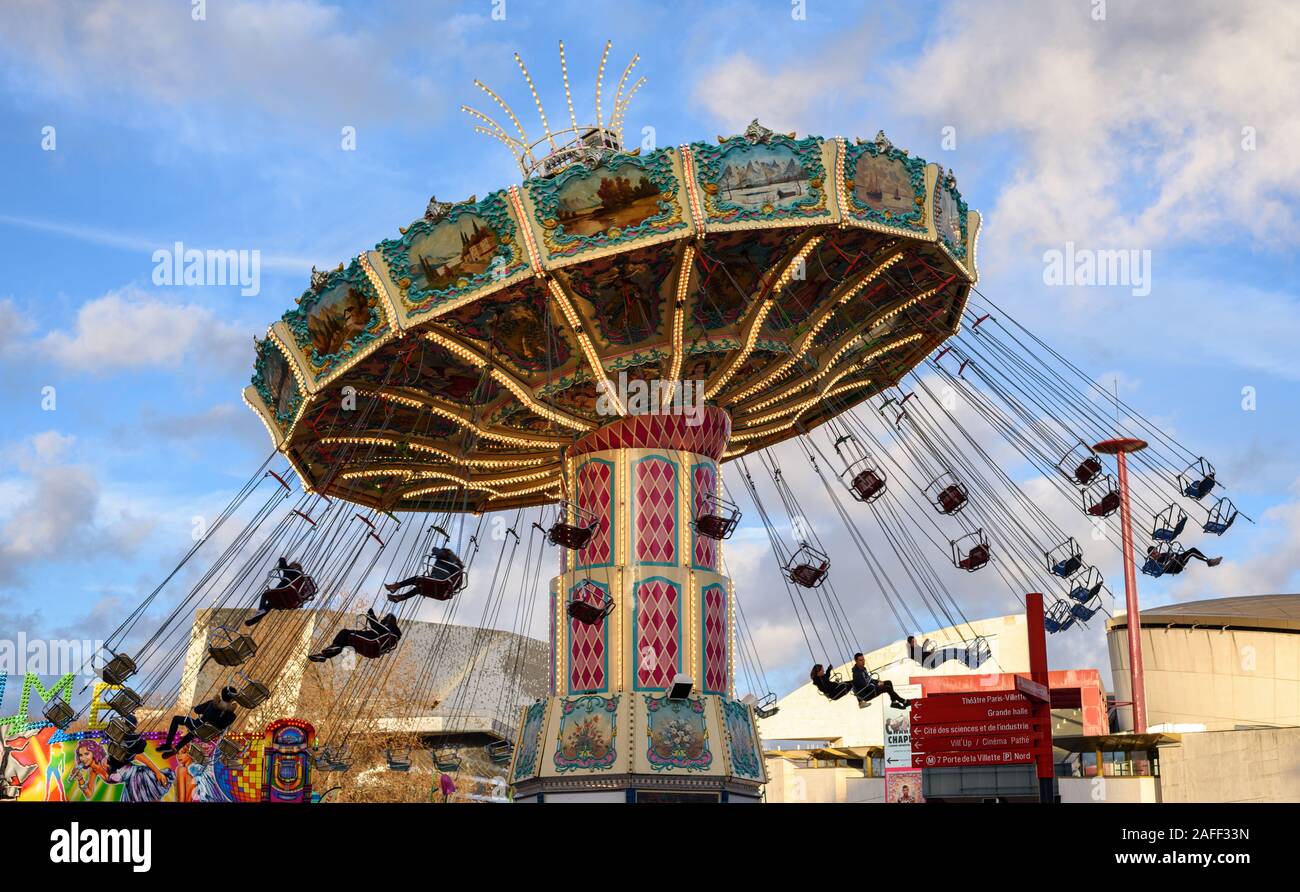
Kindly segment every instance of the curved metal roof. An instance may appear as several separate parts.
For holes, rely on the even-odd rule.
[[[1244,628],[1273,631],[1300,632],[1300,594],[1269,594],[1209,599],[1154,607],[1140,611],[1144,625],[1185,627],[1198,626]],[[1123,615],[1107,622],[1107,630],[1125,628],[1127,624]]]

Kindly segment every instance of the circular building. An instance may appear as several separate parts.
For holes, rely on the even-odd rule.
[[[1141,611],[1141,632],[1148,727],[1152,730],[1191,731],[1216,731],[1300,725],[1300,594],[1275,594],[1212,599],[1151,608]],[[1121,703],[1131,700],[1127,643],[1128,621],[1122,613],[1107,622],[1109,656],[1116,699]],[[1118,720],[1121,727],[1132,729],[1131,710],[1121,707]]]

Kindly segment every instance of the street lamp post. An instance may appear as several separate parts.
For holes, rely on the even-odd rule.
[[[1148,442],[1132,438],[1116,438],[1097,443],[1093,448],[1096,453],[1115,455],[1117,463],[1119,488],[1121,497],[1121,530],[1124,573],[1130,681],[1133,718],[1133,733],[1140,734],[1146,733],[1146,714],[1142,655],[1140,635],[1141,627],[1138,597],[1126,455],[1147,448]]]

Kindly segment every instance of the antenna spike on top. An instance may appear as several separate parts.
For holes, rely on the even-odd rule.
[[[556,150],[556,144],[544,111],[544,107],[529,73],[520,55],[516,52],[514,57],[529,88],[535,103],[547,139],[552,151]]]
[[[604,47],[598,69],[596,83],[596,95],[595,100],[596,120],[598,129],[603,129],[603,120],[601,94],[603,77],[603,73],[612,44],[612,40],[607,40]]]
[[[578,132],[578,125],[575,112],[573,107],[567,71],[567,66],[564,49],[564,44],[561,39],[559,42],[559,53],[566,104],[569,112],[574,133]]]

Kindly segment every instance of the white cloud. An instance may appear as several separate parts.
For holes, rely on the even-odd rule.
[[[8,355],[10,350],[20,342],[34,327],[31,321],[15,304],[11,298],[0,299],[0,354]]]
[[[0,583],[12,582],[29,564],[56,559],[84,559],[103,554],[130,557],[152,529],[152,524],[123,507],[109,508],[103,502],[101,484],[91,468],[68,461],[76,441],[53,430],[34,435],[6,452],[21,473],[0,482]]]
[[[1297,242],[1296,192],[1300,191],[1300,157],[1292,149],[1300,140],[1300,118],[1295,114],[1300,58],[1293,49],[1300,26],[1300,6],[1275,0],[1223,4],[1209,0],[1168,4],[1110,4],[1107,21],[1093,22],[1087,3],[1018,3],[1004,0],[990,4],[951,4],[939,18],[939,33],[897,80],[901,108],[956,127],[963,138],[1013,136],[1021,163],[992,210],[992,234],[1002,243],[1059,244],[1066,241],[1146,247],[1171,240],[1218,238],[1225,227],[1280,246]],[[1255,128],[1257,150],[1242,150],[1245,127]]]
[[[194,304],[178,304],[161,301],[133,286],[128,286],[81,305],[72,330],[50,332],[41,339],[39,346],[48,356],[66,367],[98,374],[124,369],[176,366],[185,361],[207,364],[248,363],[251,355],[251,343],[246,332],[220,320],[212,309]]]

